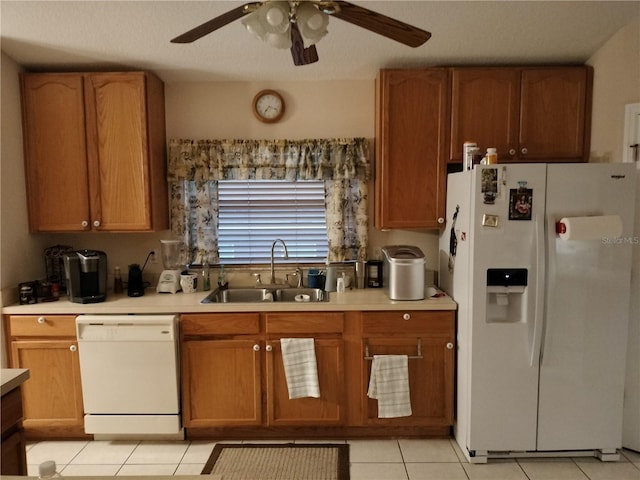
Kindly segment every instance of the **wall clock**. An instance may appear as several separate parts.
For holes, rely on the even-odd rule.
[[[254,113],[259,120],[265,123],[275,123],[281,119],[285,110],[285,103],[282,96],[277,92],[273,90],[262,90],[256,94],[253,100],[253,109]]]

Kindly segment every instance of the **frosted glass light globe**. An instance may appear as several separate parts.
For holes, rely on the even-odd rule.
[[[280,26],[284,20],[284,15],[282,9],[275,7],[273,7],[268,9],[266,13],[266,18],[269,24],[275,27]]]

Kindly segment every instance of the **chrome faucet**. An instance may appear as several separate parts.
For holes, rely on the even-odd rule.
[[[280,242],[284,248],[284,257],[282,258],[288,259],[288,252],[287,247],[285,243],[282,239],[276,239],[272,244],[271,250],[270,263],[270,284],[275,284],[275,280],[274,259],[274,249],[277,242]]]

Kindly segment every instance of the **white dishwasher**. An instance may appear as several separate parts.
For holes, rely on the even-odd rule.
[[[80,315],[76,319],[80,369],[85,415],[85,433],[111,435],[137,435],[174,434],[181,433],[179,387],[178,327],[178,318],[174,315]]]

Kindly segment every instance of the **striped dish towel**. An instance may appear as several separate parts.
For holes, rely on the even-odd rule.
[[[374,355],[372,363],[369,387],[367,395],[371,398],[378,400],[378,418],[390,418],[411,416],[412,412],[411,407],[409,387],[408,368],[408,355]]]
[[[283,338],[280,340],[282,349],[282,355],[285,373],[290,399],[309,397],[319,398],[320,397],[314,341],[314,338]]]

